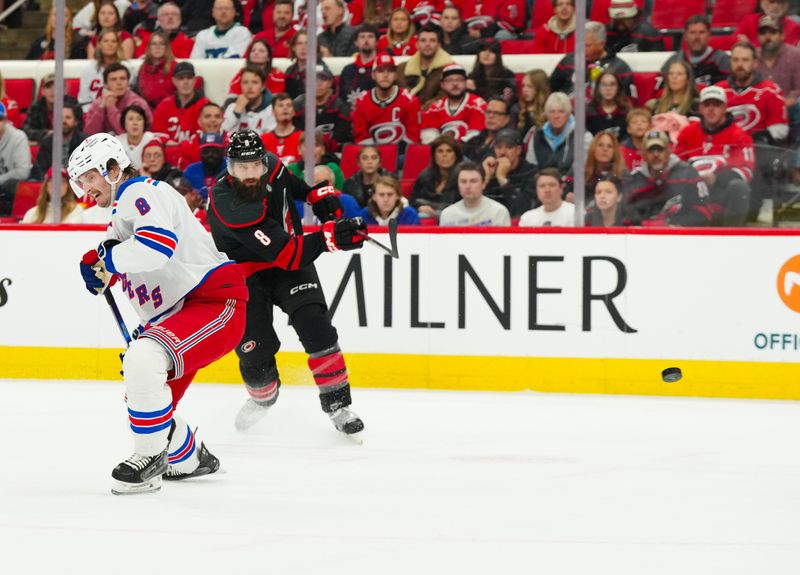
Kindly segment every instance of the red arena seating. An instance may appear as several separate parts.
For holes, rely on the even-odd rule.
[[[522,39],[520,40],[501,40],[502,54],[533,54],[534,40]]]
[[[758,0],[715,0],[711,18],[711,27],[715,30],[731,30],[735,29],[741,20],[746,16],[756,11]]]
[[[426,144],[412,144],[407,147],[405,161],[403,169],[402,179],[414,181],[422,170],[428,167],[430,163],[431,151],[430,146]]]
[[[709,46],[714,49],[723,50],[728,51],[737,41],[739,37],[735,34],[728,34],[724,35],[720,35],[718,36],[712,35],[709,40]]]
[[[357,160],[359,151],[365,146],[354,144],[347,144],[343,147],[340,168],[345,178],[349,178],[358,171],[358,167]],[[377,146],[381,159],[382,167],[390,173],[395,173],[397,169],[398,150],[396,145],[383,145]]]
[[[682,31],[688,18],[697,14],[705,14],[705,0],[682,0],[676,3],[672,0],[655,0],[655,2],[651,16],[651,23],[656,29],[661,30]]]
[[[35,81],[31,78],[5,78],[5,85],[6,93],[8,98],[16,101],[21,112],[27,111],[33,101],[35,88]]]
[[[32,182],[27,181],[18,183],[11,216],[17,219],[21,219],[27,211],[35,205],[42,185],[41,182]]]
[[[553,16],[554,12],[552,0],[534,0],[533,3],[531,24],[530,25],[530,30],[535,31],[549,20]]]

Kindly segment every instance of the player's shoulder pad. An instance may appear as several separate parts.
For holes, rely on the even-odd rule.
[[[227,177],[221,177],[216,183],[209,195],[209,203],[210,211],[225,226],[231,228],[241,228],[255,225],[263,220],[267,212],[267,200],[266,195],[258,200],[246,200],[238,196],[234,191]]]

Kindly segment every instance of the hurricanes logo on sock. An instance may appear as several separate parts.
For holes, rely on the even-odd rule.
[[[248,353],[252,351],[256,347],[256,343],[254,340],[250,340],[241,345],[241,349],[243,353]]]

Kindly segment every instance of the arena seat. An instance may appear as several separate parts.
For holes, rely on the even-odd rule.
[[[413,189],[414,181],[413,179],[401,179],[399,183],[400,183],[401,191],[404,197],[409,198]]]
[[[340,167],[345,178],[349,178],[358,171],[358,165],[357,160],[359,151],[365,146],[354,144],[346,144],[342,150],[342,155]],[[397,169],[398,150],[395,144],[384,145],[376,146],[380,154],[382,167],[390,173],[395,173]]]
[[[520,39],[518,40],[501,40],[502,54],[533,54],[534,40],[530,39]]]
[[[713,31],[733,31],[744,17],[756,11],[758,0],[715,0],[711,16],[711,26]]]
[[[531,22],[529,30],[534,32],[545,23],[553,16],[554,12],[552,0],[534,0],[532,9]]]
[[[712,35],[709,40],[709,46],[715,49],[728,51],[738,40],[738,36],[735,34],[726,34],[724,35]]]
[[[27,211],[35,205],[42,185],[41,182],[22,181],[17,186],[13,208],[10,216],[21,219]]]
[[[35,82],[33,78],[5,78],[5,89],[8,98],[16,101],[21,112],[27,111],[33,101],[35,89]]]
[[[655,0],[652,13],[650,19],[652,25],[657,29],[663,32],[681,32],[685,25],[686,20],[690,17],[697,14],[705,14],[705,0],[683,0],[676,2],[669,0]]]
[[[80,78],[65,78],[65,93],[71,96],[77,100],[79,92],[80,84]]]
[[[425,144],[410,144],[406,151],[405,163],[403,167],[402,179],[414,181],[422,170],[429,166],[431,155],[431,149],[429,145]]]

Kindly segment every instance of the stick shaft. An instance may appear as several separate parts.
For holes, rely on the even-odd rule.
[[[109,307],[116,321],[121,334],[125,341],[128,347],[132,341],[127,328],[111,291],[108,289],[104,292],[104,296]]]

